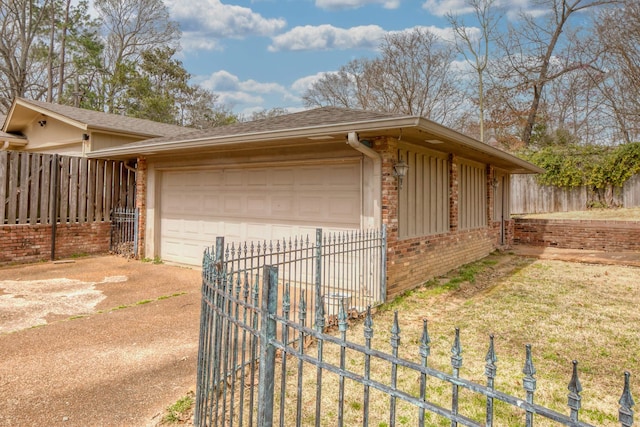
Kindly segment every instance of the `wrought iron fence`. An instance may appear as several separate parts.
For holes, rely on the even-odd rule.
[[[379,230],[360,230],[326,233],[317,228],[315,238],[304,236],[280,240],[223,245],[224,249],[218,249],[229,278],[237,283],[241,282],[245,276],[254,277],[261,272],[265,265],[278,266],[280,271],[280,286],[290,285],[293,320],[297,320],[296,307],[303,292],[308,305],[314,306],[316,298],[320,295],[324,296],[329,323],[336,323],[339,304],[343,302],[350,316],[355,317],[364,312],[368,306],[375,306],[385,301],[386,292],[386,231],[384,227]]]
[[[116,254],[132,257],[137,257],[138,253],[138,238],[139,234],[138,225],[138,220],[139,210],[136,208],[116,208],[112,211],[111,220],[110,245],[110,252]]]
[[[232,272],[219,251],[223,247],[219,241],[216,251],[205,253],[203,264],[202,309],[195,415],[196,426],[227,426],[388,425],[449,425],[453,426],[534,425],[534,421],[551,420],[557,425],[574,426],[590,426],[579,420],[582,387],[578,378],[577,362],[573,362],[573,374],[568,387],[568,416],[535,403],[536,381],[531,347],[527,345],[523,371],[523,397],[516,397],[496,390],[494,384],[497,372],[497,361],[492,337],[489,338],[485,369],[486,385],[459,377],[463,363],[460,332],[456,329],[451,352],[451,373],[430,367],[431,341],[425,320],[421,339],[416,344],[418,361],[400,357],[401,336],[397,312],[389,333],[390,349],[387,353],[371,347],[374,330],[370,309],[364,316],[363,337],[348,339],[347,309],[342,299],[338,313],[338,335],[326,333],[327,319],[322,293],[315,301],[315,323],[308,322],[307,295],[301,291],[297,308],[297,320],[293,321],[292,284],[282,284],[279,274],[283,267],[264,265],[261,272],[250,274]],[[618,417],[621,427],[633,426],[633,403],[629,384],[630,373],[625,373]],[[511,408],[508,421],[496,419],[496,407]],[[461,401],[470,400],[477,411],[468,415],[469,406],[461,407]],[[380,365],[386,367],[381,370],[371,368]]]

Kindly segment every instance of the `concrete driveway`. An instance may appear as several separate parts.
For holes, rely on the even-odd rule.
[[[158,424],[164,409],[195,388],[200,305],[200,274],[199,270],[167,265],[157,265],[112,256],[80,259],[63,263],[48,263],[0,268],[0,426],[145,426]]]

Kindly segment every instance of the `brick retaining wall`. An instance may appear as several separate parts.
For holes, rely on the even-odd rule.
[[[0,265],[13,262],[20,263],[43,261],[51,259],[51,225],[35,224],[37,225],[6,225],[0,226]],[[56,240],[56,259],[63,258],[68,258],[74,255],[97,254],[108,253],[110,241],[110,222],[93,222],[89,223],[69,223],[57,225]]]
[[[592,220],[561,220],[539,219],[527,219],[517,218],[515,222],[514,236],[513,243],[523,245],[606,251],[640,251],[640,221],[614,221]]]

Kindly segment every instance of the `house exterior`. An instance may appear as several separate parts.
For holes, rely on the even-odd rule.
[[[185,133],[185,127],[154,122],[149,120],[139,119],[39,101],[16,98],[2,123],[0,130],[0,149],[80,156],[84,156],[89,152],[157,137],[177,136]]]
[[[387,299],[463,264],[474,261],[511,242],[514,224],[509,217],[509,181],[512,174],[543,172],[538,167],[509,154],[421,117],[324,107],[267,119],[225,126],[205,131],[191,131],[119,145],[92,146],[87,157],[135,161],[137,169],[137,202],[140,212],[139,253],[147,257],[159,257],[166,261],[196,265],[201,263],[203,249],[223,235],[229,241],[261,241],[314,233],[318,226],[332,231],[387,226]],[[407,175],[399,179],[394,166],[408,165]]]

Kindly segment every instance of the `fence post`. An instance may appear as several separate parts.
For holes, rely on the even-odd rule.
[[[278,271],[277,267],[264,265],[261,310],[260,339],[260,363],[259,378],[258,401],[258,425],[262,427],[271,427],[273,423],[274,401],[275,353],[275,348],[271,342],[276,336],[276,322],[273,317],[276,313],[277,308],[278,280]]]
[[[59,163],[58,154],[54,154],[52,159],[53,165],[51,169],[53,173],[52,183],[53,187],[52,211],[51,224],[51,253],[50,257],[51,261],[55,261],[56,243],[57,225],[58,219],[58,215],[59,191],[58,192],[59,185],[60,167]]]
[[[316,287],[316,301],[320,301],[320,297],[322,293],[320,290],[320,287],[322,283],[322,228],[316,228],[316,252],[314,256],[316,260],[316,269],[314,278]]]
[[[386,301],[387,293],[387,285],[386,281],[387,269],[387,227],[384,223],[381,230],[381,256],[380,260],[381,266],[381,275],[380,279],[381,287],[381,298],[382,302]]]

